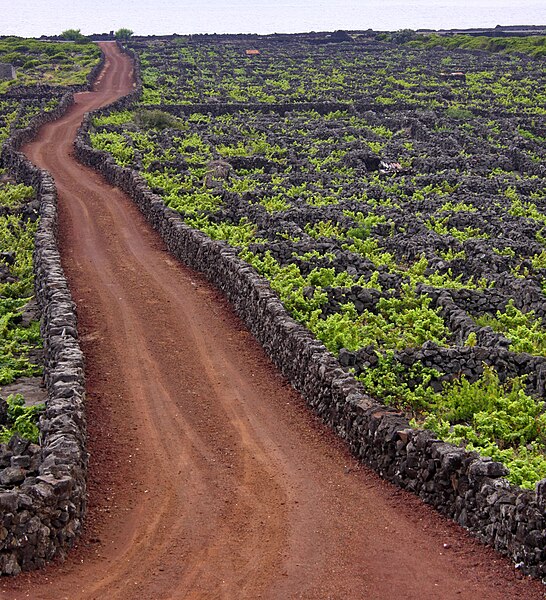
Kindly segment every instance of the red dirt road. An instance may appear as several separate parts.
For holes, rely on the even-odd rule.
[[[102,44],[108,62],[94,93],[77,94],[77,103],[65,117],[43,128],[37,141],[24,148],[30,158],[53,173],[60,193],[60,224],[63,261],[78,308],[81,340],[87,358],[89,447],[91,453],[89,514],[83,538],[64,564],[0,582],[1,599],[65,600],[266,599],[534,599],[543,597],[542,585],[521,577],[513,566],[411,496],[385,483],[350,457],[342,444],[307,411],[301,399],[279,375],[219,293],[195,273],[171,259],[156,234],[151,231],[129,199],[70,157],[72,141],[83,114],[131,90],[131,65],[113,44]]]

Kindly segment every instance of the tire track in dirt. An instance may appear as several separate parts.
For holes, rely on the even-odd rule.
[[[44,127],[35,141],[23,149],[33,161],[53,173],[59,190],[60,242],[64,265],[78,309],[82,346],[86,357],[90,462],[89,483],[89,513],[83,537],[65,563],[0,582],[1,599],[68,600],[258,599],[386,599],[530,599],[543,597],[542,585],[522,578],[510,564],[412,496],[389,485],[351,458],[342,444],[309,413],[301,399],[281,377],[220,294],[199,275],[174,261],[127,197],[71,158],[72,141],[84,114],[132,90],[132,64],[113,44],[103,43],[107,63],[94,91],[78,94],[75,106],[61,119]]]

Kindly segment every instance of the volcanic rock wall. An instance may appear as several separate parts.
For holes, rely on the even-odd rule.
[[[34,262],[36,297],[42,313],[41,328],[45,354],[44,376],[48,394],[45,411],[40,424],[40,446],[31,444],[16,437],[0,452],[0,507],[0,573],[13,575],[25,570],[39,568],[54,557],[61,556],[72,546],[80,530],[86,507],[86,485],[87,455],[85,446],[86,434],[84,403],[84,358],[79,346],[76,328],[76,312],[62,268],[57,243],[57,193],[51,174],[34,166],[19,150],[24,143],[34,138],[40,126],[61,116],[73,102],[73,92],[68,92],[54,111],[39,114],[26,129],[19,131],[3,145],[1,162],[17,180],[35,187],[40,205],[40,223],[36,234]]]

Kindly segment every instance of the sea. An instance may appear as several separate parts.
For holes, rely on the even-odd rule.
[[[546,25],[546,0],[407,0],[277,0],[4,0],[0,0],[0,35],[11,35],[35,37],[58,34],[67,29],[79,29],[86,35],[111,31],[124,27],[131,29],[137,35],[154,35],[204,33],[294,33],[298,32],[371,29],[393,31],[406,28],[417,29],[437,29],[494,27],[498,25]]]

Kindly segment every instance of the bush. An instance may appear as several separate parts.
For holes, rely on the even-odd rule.
[[[39,60],[31,59],[29,60],[28,60],[23,64],[23,68],[26,69],[30,69],[38,66],[41,64]]]
[[[8,396],[6,400],[7,408],[8,423],[0,427],[0,442],[7,443],[15,434],[34,443],[38,443],[40,432],[38,426],[38,421],[45,408],[45,404],[39,404],[31,406],[25,406],[23,395],[17,394]]]
[[[161,129],[172,128],[174,129],[179,128],[182,123],[180,119],[168,113],[158,110],[140,110],[135,113],[135,121],[138,126],[148,129]]]
[[[69,29],[62,32],[60,37],[64,39],[77,42],[81,42],[88,41],[88,38],[82,34],[80,29]]]
[[[389,40],[390,41],[397,44],[401,44],[409,42],[416,39],[418,35],[414,30],[410,29],[402,29],[393,33],[388,36]]]
[[[458,120],[472,120],[474,117],[473,113],[470,110],[458,107],[451,107],[446,110],[446,116]]]
[[[131,30],[127,28],[121,28],[115,32],[115,38],[119,40],[126,41],[132,36],[134,32]]]

